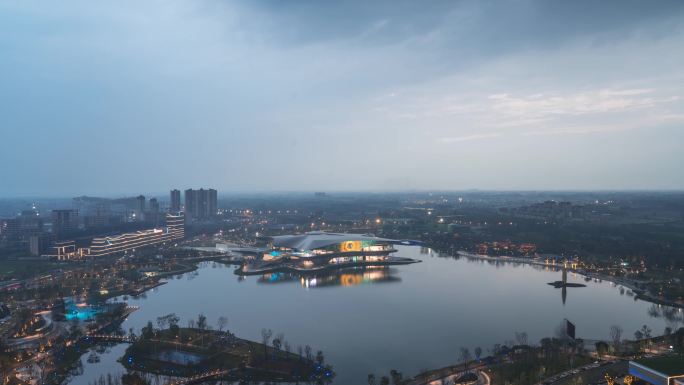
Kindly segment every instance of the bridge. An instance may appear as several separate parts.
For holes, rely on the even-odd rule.
[[[209,371],[190,377],[179,379],[175,381],[169,383],[168,385],[188,385],[198,383],[214,378],[220,377],[228,374],[231,371],[227,369],[221,370],[217,369],[215,370]]]
[[[134,340],[127,336],[120,335],[106,334],[89,334],[84,337],[89,338],[95,340],[106,342],[118,342],[133,343]]]

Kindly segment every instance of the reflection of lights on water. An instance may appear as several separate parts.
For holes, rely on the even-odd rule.
[[[301,280],[302,284],[305,288],[314,287],[317,285],[317,279],[315,278],[307,279],[309,278],[302,278]]]

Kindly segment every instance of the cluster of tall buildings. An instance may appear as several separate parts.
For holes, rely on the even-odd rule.
[[[183,211],[187,220],[197,221],[202,220],[212,219],[218,214],[217,195],[217,190],[200,188],[201,189],[188,189],[184,191],[184,206],[181,207],[181,191],[176,189],[170,191],[170,213]]]
[[[217,191],[214,189],[205,189],[201,188],[198,190],[191,189],[185,190],[184,196],[185,202],[185,212],[188,218],[195,220],[201,220],[213,218],[217,215]]]

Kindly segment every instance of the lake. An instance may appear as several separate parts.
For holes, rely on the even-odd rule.
[[[181,317],[181,326],[203,312],[214,327],[219,316],[229,317],[228,328],[240,337],[261,341],[261,328],[270,328],[276,334],[283,333],[295,352],[298,345],[310,345],[314,351],[322,350],[337,374],[334,384],[363,384],[368,374],[387,375],[394,368],[409,376],[417,374],[421,369],[436,368],[456,363],[459,347],[482,347],[485,356],[493,345],[514,340],[516,332],[526,332],[531,343],[552,335],[565,317],[576,325],[577,337],[590,340],[609,339],[609,326],[618,324],[625,330],[624,338],[633,338],[634,332],[646,323],[658,335],[667,327],[681,327],[682,311],[635,299],[627,289],[609,282],[585,281],[583,276],[568,273],[568,282],[583,283],[588,287],[567,289],[565,302],[561,291],[546,284],[561,279],[561,272],[531,265],[446,257],[424,248],[400,246],[398,256],[422,259],[421,263],[385,268],[341,271],[334,274],[304,279],[286,274],[240,277],[233,274],[234,267],[212,262],[203,263],[197,271],[181,275],[137,298],[129,298],[128,304],[140,306],[122,325],[123,330],[134,328],[137,334],[147,321],[172,312]],[[86,385],[103,373],[124,371],[116,361],[124,350],[118,346],[103,355],[100,363],[88,364],[83,356],[84,374],[73,378],[70,385]]]

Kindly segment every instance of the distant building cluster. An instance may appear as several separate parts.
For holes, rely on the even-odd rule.
[[[528,256],[533,255],[537,252],[537,248],[536,244],[530,243],[522,243],[518,244],[508,241],[496,241],[492,242],[486,242],[476,245],[478,254],[487,255],[515,255]]]
[[[125,251],[140,245],[154,244],[184,237],[184,223],[211,220],[218,215],[217,189],[186,189],[183,204],[181,191],[177,189],[171,190],[168,203],[155,197],[148,199],[143,195],[115,199],[83,196],[72,198],[71,208],[56,208],[42,213],[35,203],[31,210],[25,210],[13,218],[0,218],[0,249],[15,251],[19,257],[28,251],[31,255],[53,257],[60,259],[111,254],[120,249]]]
[[[584,206],[574,205],[570,202],[545,201],[543,202],[511,209],[510,213],[516,217],[523,218],[541,220],[552,220],[581,219],[585,216],[585,210]]]
[[[587,221],[594,222],[610,220],[613,216],[613,211],[615,207],[612,201],[602,202],[597,201],[592,204],[573,204],[572,202],[548,200],[543,202],[514,208],[501,208],[501,212],[505,213],[517,218],[528,219],[549,222],[568,222]]]

